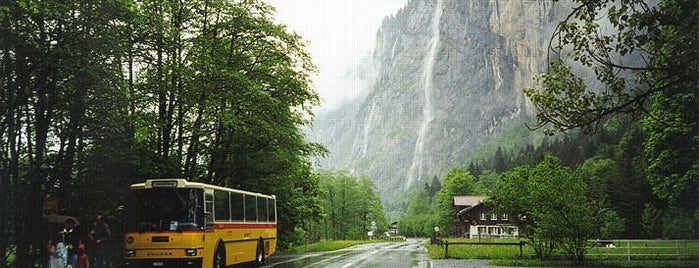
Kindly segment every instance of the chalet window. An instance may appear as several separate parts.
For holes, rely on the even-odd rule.
[[[502,230],[503,234],[512,235],[513,233],[514,228],[509,227],[506,227],[502,228]]]
[[[485,213],[481,213],[480,216],[480,220],[486,220],[486,214]]]
[[[502,220],[506,220],[505,221],[509,220],[509,215],[505,213],[503,213],[502,216]]]
[[[491,216],[491,220],[497,220],[497,214],[496,213],[492,213]]]

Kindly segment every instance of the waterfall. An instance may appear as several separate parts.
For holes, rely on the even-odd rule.
[[[429,44],[429,49],[424,61],[422,70],[424,99],[422,109],[423,117],[418,136],[416,140],[412,164],[409,171],[408,178],[405,185],[406,189],[410,187],[413,183],[421,178],[423,174],[423,164],[425,156],[424,153],[425,138],[429,129],[429,125],[434,119],[434,109],[432,101],[434,92],[433,83],[434,66],[436,57],[438,52],[440,37],[439,27],[443,10],[442,4],[442,0],[437,0],[435,7],[430,29],[431,36]]]
[[[393,44],[391,50],[391,59],[392,61],[395,55],[396,46],[398,42],[399,38],[396,38],[396,39]]]
[[[361,155],[362,158],[366,156],[369,140],[369,136],[371,125],[372,122],[374,117],[376,104],[376,100],[375,99],[372,103],[369,114],[366,120],[363,131],[363,142],[362,146]]]
[[[503,86],[502,71],[501,73],[500,64],[500,50],[497,46],[494,48],[494,52],[491,57],[493,77],[494,77],[495,86],[494,90],[496,91],[500,90]],[[486,65],[488,60],[489,59],[485,59]]]

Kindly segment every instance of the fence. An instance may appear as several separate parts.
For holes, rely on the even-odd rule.
[[[383,239],[386,239],[384,240],[391,241],[406,241],[406,237],[404,236],[390,236]]]
[[[587,256],[594,257],[609,257],[613,258],[626,257],[627,261],[635,260],[658,259],[664,259],[668,260],[672,259],[681,260],[695,258],[699,257],[699,250],[689,246],[690,243],[696,243],[696,241],[680,240],[604,240],[595,242],[600,247],[588,252]]]

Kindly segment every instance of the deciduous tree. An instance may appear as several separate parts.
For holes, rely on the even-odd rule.
[[[322,218],[319,226],[312,228],[319,230],[325,237],[325,239],[361,239],[366,237],[366,233],[369,229],[372,221],[376,221],[378,230],[386,230],[387,225],[384,216],[383,207],[381,203],[375,186],[369,178],[363,177],[360,178],[353,176],[346,171],[340,171],[336,172],[323,172],[319,173],[320,179],[320,187],[322,194],[322,198],[319,202],[323,208],[324,217]]]
[[[434,203],[435,209],[435,214],[437,218],[437,224],[440,228],[440,233],[447,235],[453,235],[455,231],[454,221],[456,212],[453,203],[453,197],[457,196],[474,195],[476,190],[475,183],[475,177],[465,170],[465,169],[457,167],[448,173],[443,186],[436,194]]]
[[[695,214],[698,208],[697,190],[699,186],[699,128],[696,123],[699,116],[699,82],[699,48],[696,34],[699,30],[699,2],[692,0],[672,0],[650,1],[639,0],[615,1],[592,1],[576,0],[572,10],[567,19],[560,23],[553,36],[551,44],[552,56],[548,72],[537,78],[539,88],[524,89],[526,94],[537,108],[538,128],[544,128],[549,133],[577,128],[590,132],[596,130],[607,118],[621,114],[643,115],[643,126],[648,138],[644,147],[648,162],[647,176],[655,194],[665,200],[670,206],[682,209],[684,213]],[[593,77],[583,77],[590,69],[595,73]],[[699,230],[699,220],[695,220],[695,230]]]
[[[547,155],[543,161],[534,166],[523,166],[502,174],[492,191],[492,195],[488,201],[495,205],[496,209],[514,216],[513,221],[523,228],[522,232],[529,237],[539,258],[548,258],[555,248],[561,248],[574,257],[577,262],[584,262],[589,240],[600,234],[601,227],[612,228],[608,225],[618,222],[614,214],[605,209],[601,203],[589,200],[587,196],[587,186],[584,182],[580,173],[573,169],[561,166],[560,161],[553,156]]]

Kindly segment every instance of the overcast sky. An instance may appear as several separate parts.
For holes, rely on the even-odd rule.
[[[349,98],[356,97],[358,92],[356,86],[343,79],[345,72],[350,68],[357,65],[361,59],[374,50],[375,35],[384,17],[394,14],[406,4],[407,0],[268,0],[277,10],[276,18],[278,22],[286,24],[290,30],[296,32],[309,42],[308,49],[312,56],[314,63],[319,67],[319,74],[314,80],[314,84],[322,99],[321,110],[331,109]]]

